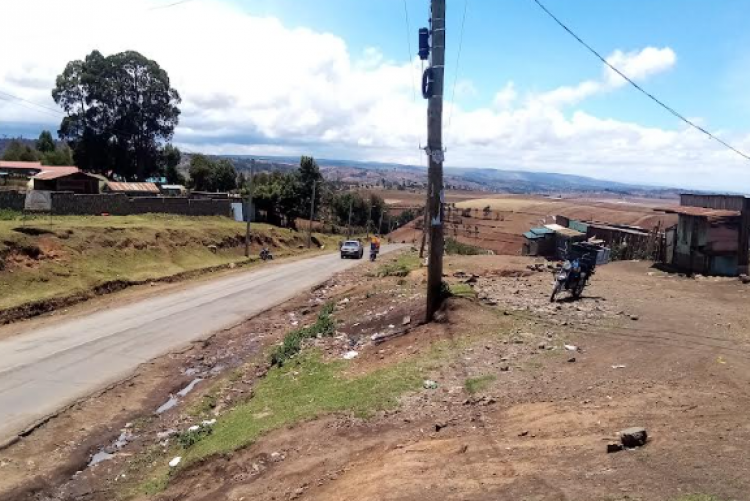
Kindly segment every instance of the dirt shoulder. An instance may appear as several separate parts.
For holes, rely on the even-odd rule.
[[[80,404],[0,455],[0,491],[9,499],[103,500],[110,499],[213,500],[217,499],[418,500],[439,491],[441,499],[472,499],[720,501],[748,499],[750,458],[742,445],[750,436],[745,420],[750,404],[746,388],[750,378],[747,300],[750,290],[736,281],[680,278],[651,269],[647,263],[623,262],[601,267],[581,301],[548,302],[550,275],[530,271],[524,257],[448,257],[447,279],[461,296],[450,299],[439,323],[420,325],[424,280],[421,269],[404,276],[381,277],[383,262],[346,272],[320,288],[192,348],[145,366],[132,380]],[[268,368],[268,353],[288,331],[314,324],[323,304],[334,302],[335,334],[305,341],[303,351],[282,367]],[[632,426],[645,426],[651,438],[645,447],[609,454],[606,449],[619,430]],[[199,374],[205,379],[173,409],[155,416],[155,409]],[[86,468],[89,456],[116,440],[123,429],[130,439],[105,462]],[[185,435],[184,430],[199,424],[200,435]],[[182,462],[172,469],[166,464],[177,456]]]

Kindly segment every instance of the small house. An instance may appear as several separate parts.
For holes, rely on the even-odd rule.
[[[581,242],[586,240],[586,234],[569,228],[564,227],[558,224],[549,224],[544,226],[546,228],[553,231],[555,235],[555,251],[553,254],[559,259],[566,259],[574,243]]]
[[[681,206],[672,208],[659,209],[677,214],[679,218],[677,226],[667,230],[667,240],[669,248],[667,250],[667,263],[679,270],[705,275],[734,276],[738,275],[738,256],[741,215],[740,211]]]
[[[143,182],[116,182],[112,181],[107,184],[107,190],[112,193],[124,194],[131,197],[144,196],[159,196],[160,191],[157,185],[153,183]]]
[[[544,257],[554,256],[555,252],[555,232],[547,228],[542,227],[538,228],[533,228],[524,234],[526,240],[523,246],[522,251],[523,255],[534,256],[546,256]]]
[[[181,185],[177,185],[161,184],[160,189],[161,193],[166,196],[182,196],[186,194],[187,190],[185,186]]]
[[[30,183],[33,190],[43,191],[70,192],[78,194],[100,194],[100,178],[96,176],[79,171],[76,167],[57,167],[47,170],[43,170],[37,174],[31,179]]]

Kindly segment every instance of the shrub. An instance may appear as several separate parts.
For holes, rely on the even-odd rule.
[[[462,243],[452,238],[447,238],[445,241],[445,250],[446,254],[453,255],[480,255],[487,254],[487,251],[475,246],[467,244]]]
[[[286,335],[281,345],[274,350],[271,355],[271,361],[272,365],[283,366],[285,362],[292,358],[302,350],[302,341],[320,336],[331,336],[335,331],[335,322],[332,317],[334,306],[332,303],[327,303],[320,312],[314,324],[307,327],[293,330]]]

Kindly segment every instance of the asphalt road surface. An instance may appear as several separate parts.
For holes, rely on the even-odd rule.
[[[0,342],[0,443],[12,438],[29,426],[73,402],[128,376],[141,364],[222,329],[227,328],[291,298],[301,292],[362,261],[341,259],[337,253],[297,261],[265,265],[263,269],[243,272],[126,305],[95,312],[80,318],[61,319],[59,323],[22,333]],[[383,246],[383,252],[395,250],[399,246]]]

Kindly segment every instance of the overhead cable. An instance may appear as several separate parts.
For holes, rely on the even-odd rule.
[[[719,143],[730,150],[750,161],[750,156],[741,151],[694,122],[684,116],[647,91],[604,58],[602,55],[588,44],[545,7],[540,0],[531,0],[543,11],[551,18],[562,28],[604,64],[624,79],[635,88],[671,114],[691,127],[701,132],[711,139]]]

